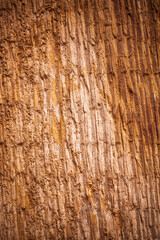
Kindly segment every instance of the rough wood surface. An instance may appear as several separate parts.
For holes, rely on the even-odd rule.
[[[159,163],[160,157],[160,4],[158,0],[58,0],[0,0],[0,239],[5,240],[76,239],[93,239],[158,240],[160,236],[160,223],[159,219],[160,199]]]

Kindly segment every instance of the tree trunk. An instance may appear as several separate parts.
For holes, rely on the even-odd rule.
[[[0,240],[8,240],[74,239],[76,240],[89,239],[123,239],[127,240],[138,239],[151,239],[158,240],[160,236],[159,220],[160,198],[159,180],[160,138],[160,0],[45,0],[0,0],[0,7],[0,184]]]

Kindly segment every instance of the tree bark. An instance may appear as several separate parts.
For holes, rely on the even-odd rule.
[[[73,239],[77,240],[86,239],[126,239],[151,239],[158,240],[160,236],[159,220],[160,198],[159,166],[160,154],[160,7],[159,0],[46,0],[0,0],[0,7],[0,184],[0,239],[30,240],[35,239]]]

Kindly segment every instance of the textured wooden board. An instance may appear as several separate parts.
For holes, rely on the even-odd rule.
[[[159,0],[106,0],[55,1],[47,0],[0,0],[0,7],[0,239],[89,239],[151,239],[158,240],[160,236],[159,219],[160,196],[159,191],[160,127],[160,6]]]

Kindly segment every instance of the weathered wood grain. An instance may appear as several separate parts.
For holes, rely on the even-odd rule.
[[[160,200],[159,164],[160,156],[160,6],[159,0],[58,0],[0,0],[0,7],[0,239],[20,239],[60,239],[113,239],[142,240],[150,239],[158,240],[160,236],[159,218]]]

